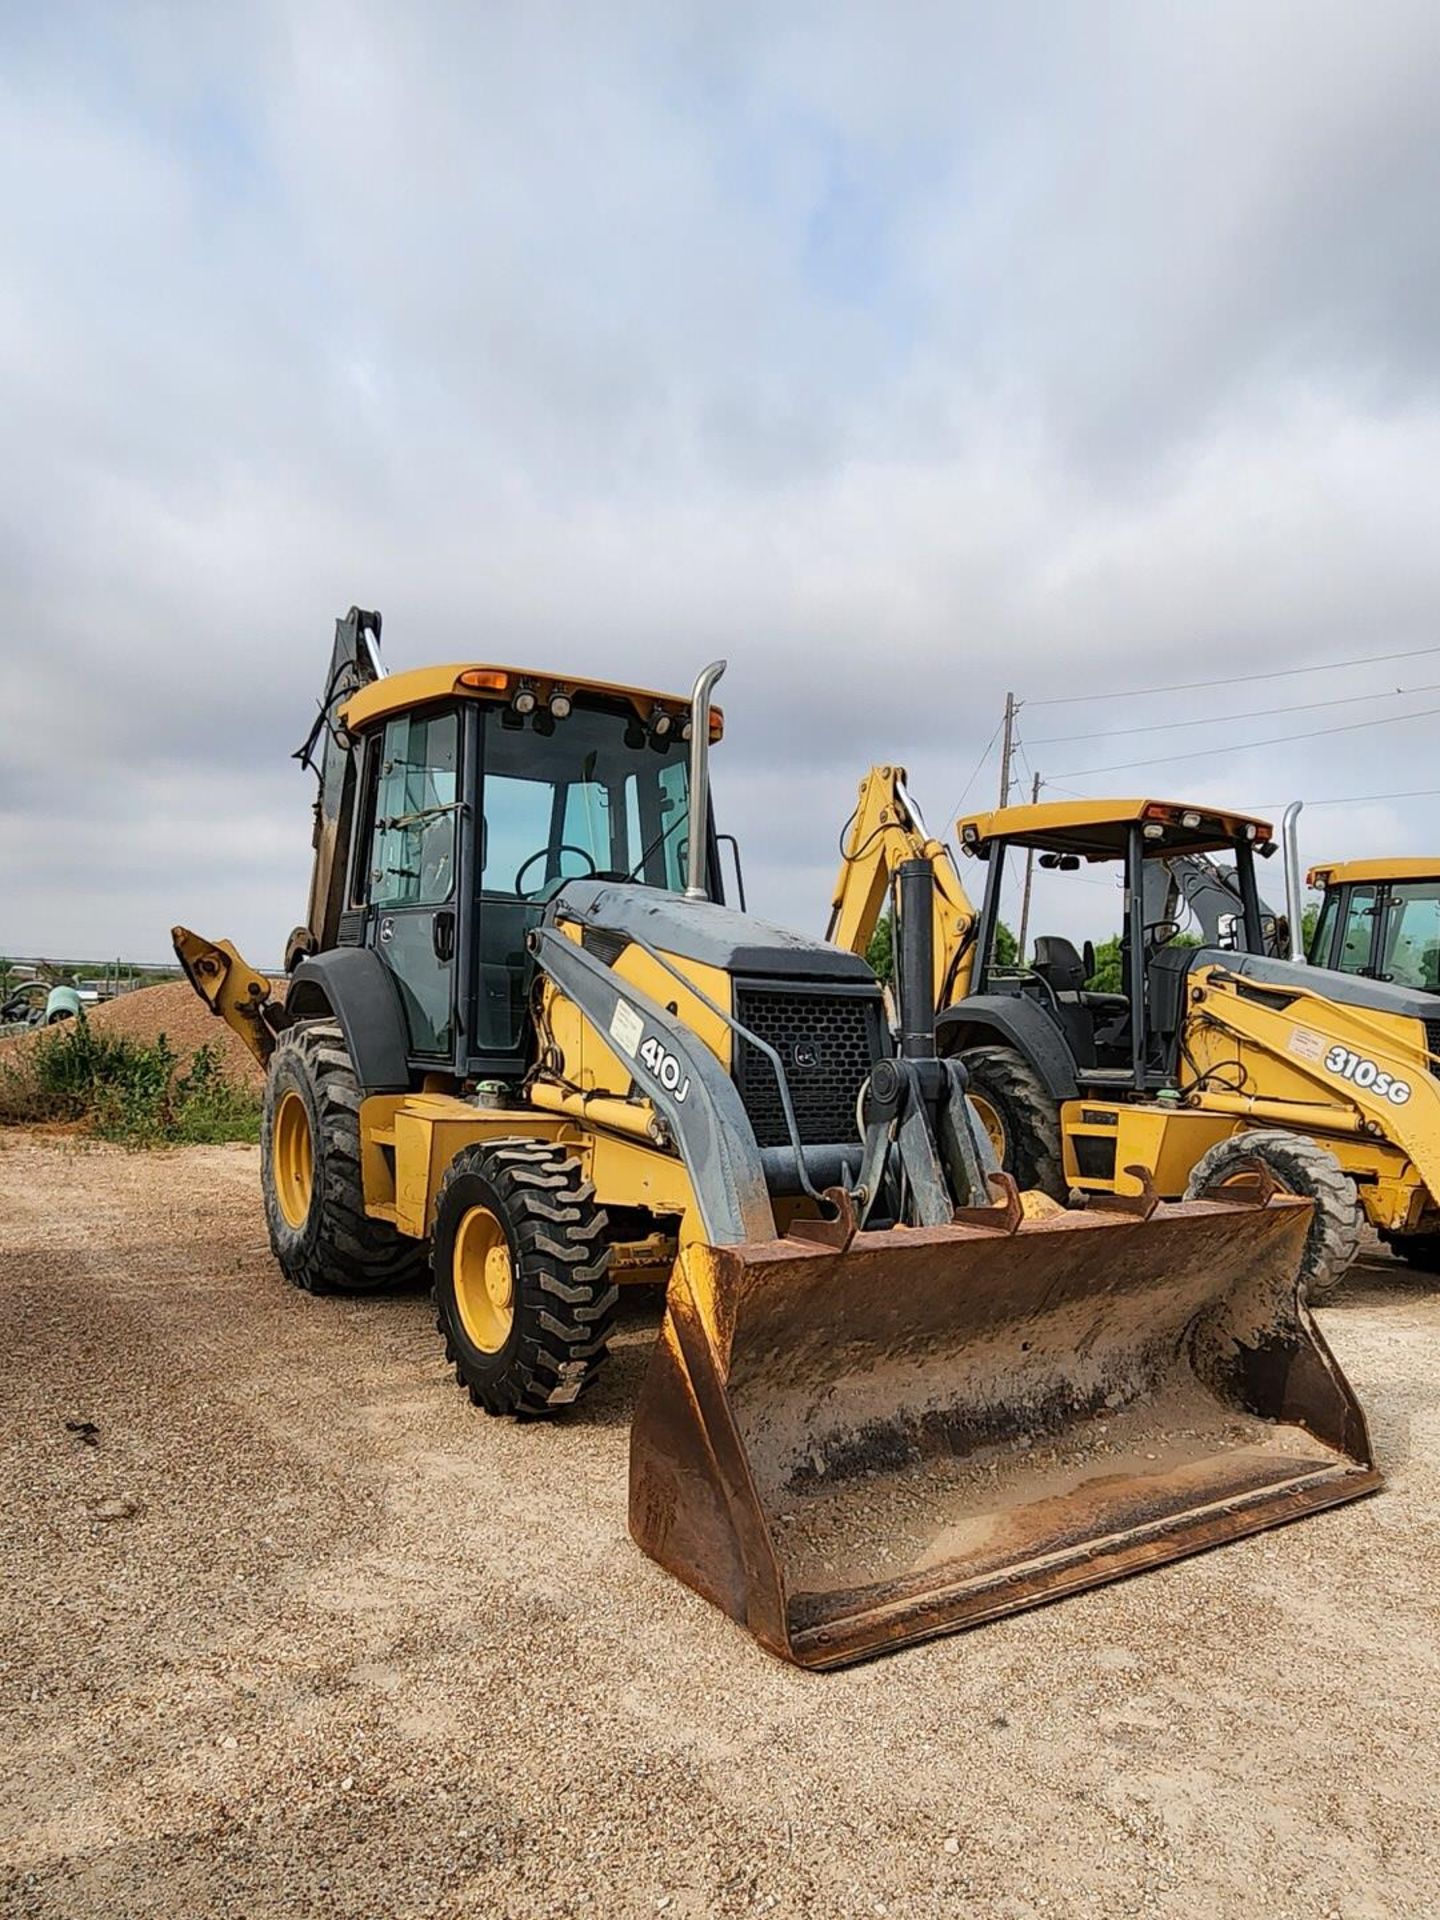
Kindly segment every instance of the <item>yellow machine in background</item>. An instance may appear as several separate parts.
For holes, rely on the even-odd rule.
[[[1307,874],[1307,885],[1324,893],[1308,952],[1310,964],[1432,993],[1440,993],[1440,857],[1426,856],[1363,860],[1314,865]]]
[[[583,1399],[604,1362],[619,1282],[666,1279],[666,1311],[631,1429],[630,1526],[641,1547],[788,1658],[822,1668],[992,1617],[1351,1498],[1378,1485],[1359,1408],[1297,1296],[1308,1209],[1257,1190],[1174,1210],[1120,1199],[1078,1214],[1019,1194],[991,1157],[956,1065],[935,1055],[929,870],[910,873],[898,1045],[888,1032],[879,984],[862,960],[723,906],[707,794],[716,662],[689,698],[506,666],[464,664],[380,677],[377,614],[341,620],[320,714],[304,755],[320,772],[310,916],[291,938],[284,983],[257,975],[228,944],[174,931],[191,983],[268,1067],[260,1168],[272,1248],[290,1280],[313,1291],[374,1289],[431,1269],[440,1331],[459,1382],[491,1414],[552,1415]]]
[[[1406,1259],[1430,1272],[1440,1266],[1440,1018],[1423,992],[1273,958],[1255,880],[1255,861],[1274,848],[1270,823],[1206,806],[1136,798],[1016,806],[960,820],[960,847],[981,864],[986,883],[980,908],[972,906],[949,851],[926,834],[898,768],[880,766],[867,773],[845,841],[829,931],[849,951],[864,951],[901,863],[921,859],[936,871],[936,1017],[939,1050],[966,1065],[970,1093],[1003,1164],[1021,1183],[1053,1193],[1136,1194],[1149,1185],[1167,1200],[1232,1190],[1261,1160],[1277,1184],[1316,1202],[1304,1273],[1312,1300],[1332,1292],[1354,1257],[1365,1219]],[[995,935],[1009,856],[1028,851],[1047,872],[1115,873],[1123,882],[1125,977],[1121,993],[1093,992],[1094,958],[1060,935],[1038,936],[1030,964],[1006,969],[995,963]],[[1232,948],[1181,946],[1174,919],[1146,920],[1147,866],[1218,854],[1234,861]]]

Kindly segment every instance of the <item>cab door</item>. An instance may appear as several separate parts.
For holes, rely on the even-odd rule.
[[[456,896],[460,841],[460,723],[454,707],[404,713],[387,722],[379,750],[370,837],[366,942],[378,952],[397,982],[406,1018],[410,1054],[420,1063],[449,1061],[454,1044]]]

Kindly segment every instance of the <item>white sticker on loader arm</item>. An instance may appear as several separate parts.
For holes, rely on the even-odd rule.
[[[635,1058],[643,1035],[644,1027],[642,1017],[621,998],[617,1003],[609,1027],[610,1034],[629,1057]]]
[[[1328,1046],[1324,1036],[1313,1029],[1297,1026],[1292,1029],[1288,1042],[1288,1048],[1295,1055],[1313,1063],[1323,1062]]]

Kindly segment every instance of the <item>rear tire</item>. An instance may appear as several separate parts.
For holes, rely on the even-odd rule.
[[[283,1031],[271,1059],[265,1089],[261,1130],[262,1193],[272,1252],[291,1283],[311,1293],[365,1293],[419,1281],[425,1272],[424,1246],[365,1214],[358,1111],[363,1096],[340,1027],[330,1021],[308,1021]]]
[[[472,1401],[492,1415],[546,1415],[572,1403],[590,1387],[606,1357],[619,1292],[608,1281],[607,1216],[594,1204],[594,1188],[562,1146],[531,1139],[514,1139],[463,1148],[454,1158],[438,1191],[432,1262],[438,1326],[459,1384],[468,1388]]]
[[[1333,1297],[1358,1253],[1363,1216],[1354,1185],[1329,1150],[1302,1135],[1276,1130],[1240,1133],[1216,1144],[1194,1165],[1186,1190],[1185,1199],[1221,1198],[1226,1184],[1243,1178],[1247,1163],[1260,1161],[1283,1190],[1315,1201],[1315,1212],[1306,1241],[1301,1270],[1303,1293],[1312,1305]]]
[[[969,1092],[994,1146],[1002,1169],[1013,1176],[1020,1190],[1038,1190],[1063,1203],[1067,1197],[1062,1158],[1059,1107],[1032,1066],[1017,1050],[1002,1045],[969,1049],[958,1055],[970,1078]]]

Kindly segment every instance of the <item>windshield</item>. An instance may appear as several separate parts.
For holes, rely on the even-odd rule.
[[[1381,978],[1400,985],[1434,992],[1440,989],[1440,879],[1392,884],[1389,890],[1382,926]]]
[[[686,882],[689,820],[688,745],[678,738],[678,729],[657,744],[636,715],[584,705],[579,698],[570,716],[556,723],[547,713],[522,718],[509,709],[488,709],[483,718],[477,1038],[480,1049],[510,1051],[520,1045],[525,1031],[527,996],[534,969],[526,950],[526,933],[541,920],[545,903],[565,880],[598,875],[627,878],[664,890],[683,891]]]
[[[481,896],[532,899],[550,894],[559,880],[603,873],[670,890],[684,890],[688,845],[688,747],[673,735],[658,750],[637,718],[578,706],[566,720],[552,723],[545,714],[521,720],[506,708],[486,714],[484,747],[484,823],[481,874]]]

